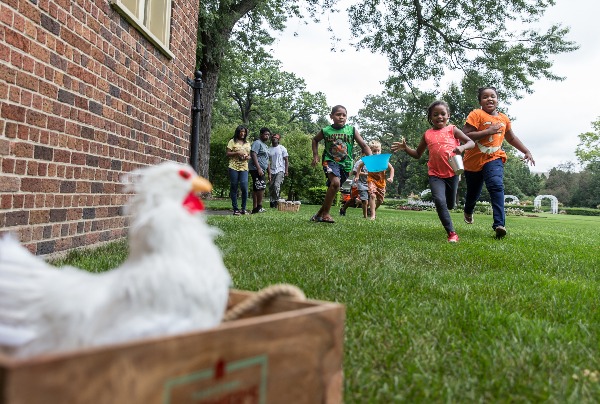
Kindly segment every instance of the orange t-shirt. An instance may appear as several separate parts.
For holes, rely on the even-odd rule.
[[[463,160],[465,170],[475,172],[480,171],[487,162],[500,158],[505,162],[507,158],[505,151],[501,147],[507,130],[511,129],[511,123],[509,118],[505,115],[501,113],[497,115],[491,115],[481,109],[471,111],[467,118],[466,123],[476,128],[476,131],[486,130],[491,125],[497,123],[502,125],[498,133],[486,137],[475,141],[476,147],[465,152]]]
[[[455,174],[448,161],[449,157],[453,155],[452,150],[461,144],[454,136],[454,125],[449,125],[440,129],[431,128],[427,130],[424,135],[425,142],[429,151],[428,170],[428,175],[440,178],[449,178],[455,176]]]

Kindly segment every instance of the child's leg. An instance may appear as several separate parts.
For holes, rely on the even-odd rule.
[[[336,196],[339,191],[340,185],[340,178],[335,175],[335,173],[328,173],[329,185],[325,197],[324,201],[316,216],[324,218],[330,216],[330,210],[333,202]]]
[[[367,218],[367,213],[368,209],[367,208],[368,200],[362,200],[361,202],[363,214],[364,219],[365,218]]]
[[[444,181],[446,185],[445,189],[446,199],[446,205],[449,211],[450,210],[454,209],[456,202],[456,197],[458,188],[459,178],[456,174],[455,176],[449,178],[445,178]]]
[[[429,183],[434,203],[436,207],[436,211],[441,222],[447,233],[454,232],[453,224],[447,207],[446,196],[446,184],[444,179],[434,176],[429,176]]]
[[[504,169],[504,165],[501,159],[496,159],[485,164],[482,170],[482,175],[489,193],[493,212],[493,223],[492,228],[495,229],[499,226],[505,226],[504,194],[503,175]]]
[[[376,197],[372,192],[369,196],[369,205],[371,210],[371,214],[370,219],[375,219],[376,217]]]
[[[464,173],[467,187],[465,199],[464,213],[468,215],[472,215],[473,214],[476,203],[480,196],[482,189],[484,181],[483,180],[483,176],[481,171],[477,172],[465,171]]]

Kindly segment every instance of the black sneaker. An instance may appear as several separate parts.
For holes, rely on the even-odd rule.
[[[341,215],[339,216],[344,216],[346,215],[346,211],[342,208],[340,208],[339,214]]]
[[[275,201],[271,201],[270,204],[270,208],[276,208],[278,203]]]

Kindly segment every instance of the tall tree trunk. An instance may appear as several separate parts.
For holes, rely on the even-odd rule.
[[[199,137],[199,174],[204,177],[208,178],[210,151],[210,137],[212,117],[212,109],[214,100],[216,95],[218,78],[220,68],[215,65],[201,67],[203,81],[204,85],[201,98],[203,107],[201,114],[201,121]]]

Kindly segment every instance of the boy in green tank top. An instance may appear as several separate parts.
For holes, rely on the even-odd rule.
[[[321,163],[327,180],[326,184],[328,187],[324,201],[321,207],[316,214],[312,216],[311,221],[319,222],[334,223],[334,221],[330,214],[330,210],[335,197],[341,186],[346,180],[353,166],[353,153],[354,140],[361,147],[362,151],[365,155],[371,155],[372,153],[369,147],[355,128],[350,125],[346,125],[347,115],[347,111],[345,107],[340,105],[336,105],[332,109],[330,117],[334,123],[322,129],[312,140],[313,161],[312,162],[313,167],[319,163],[318,148],[318,143],[323,139],[325,148],[321,159]]]

